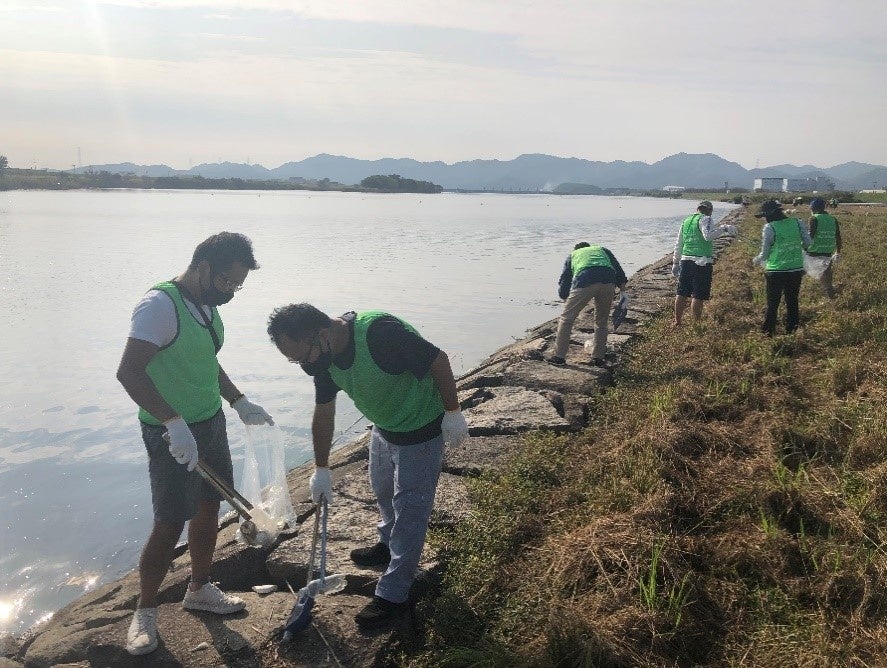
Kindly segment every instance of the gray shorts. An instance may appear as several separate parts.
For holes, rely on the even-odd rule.
[[[154,517],[155,521],[172,524],[181,523],[191,519],[197,512],[200,500],[221,501],[222,497],[204,480],[196,469],[189,473],[185,465],[177,463],[169,452],[169,444],[163,437],[167,430],[164,426],[141,423],[143,438],[149,458],[149,469]],[[224,412],[220,409],[216,415],[210,419],[189,425],[197,443],[200,460],[207,464],[224,480],[233,486],[233,470],[227,436]]]

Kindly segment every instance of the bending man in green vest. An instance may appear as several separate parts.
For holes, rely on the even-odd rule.
[[[761,210],[754,216],[758,218],[765,217],[767,222],[762,226],[762,244],[760,254],[753,259],[753,263],[764,266],[766,283],[767,305],[762,331],[769,336],[774,336],[778,309],[783,293],[786,301],[786,317],[785,321],[786,333],[794,333],[799,323],[798,297],[804,271],[803,266],[803,250],[812,243],[805,226],[796,218],[790,218],[785,215],[779,202],[775,200],[769,200],[762,203]]]
[[[833,270],[832,265],[838,260],[842,245],[839,225],[837,219],[826,212],[826,201],[821,198],[815,198],[810,202],[811,216],[809,223],[809,232],[812,242],[806,252],[810,255],[816,257],[830,257],[829,264],[819,279],[824,291],[829,299],[834,299],[835,295],[833,284]]]
[[[215,358],[224,341],[224,328],[216,307],[229,302],[241,288],[250,270],[258,269],[248,237],[224,231],[203,241],[195,250],[187,270],[174,279],[156,284],[134,308],[130,331],[116,377],[138,406],[142,435],[148,453],[154,524],[139,562],[140,598],[127,637],[127,650],[134,655],[147,654],[157,648],[157,593],[172,561],[174,547],[188,521],[188,546],[191,558],[191,579],[182,604],[183,608],[227,614],[244,609],[242,599],[226,594],[210,582],[210,570],[217,537],[220,496],[194,471],[199,457],[231,485],[234,481],[221,398],[227,400],[245,424],[274,424],[270,416],[260,407],[245,399]]]
[[[595,303],[595,326],[592,362],[595,366],[604,367],[608,326],[609,307],[613,299],[617,284],[624,295],[627,279],[621,266],[611,251],[604,247],[579,241],[567,258],[559,280],[558,296],[566,301],[558,326],[553,355],[546,360],[552,365],[565,365],[565,357],[568,350],[573,323],[583,308],[593,299]]]
[[[712,241],[726,234],[735,235],[737,230],[733,225],[714,226],[712,220],[713,204],[709,201],[701,201],[697,208],[697,212],[684,219],[679,230],[673,254],[672,274],[679,279],[674,308],[674,326],[680,326],[686,307],[690,303],[692,316],[697,320],[701,319],[704,302],[710,299],[712,278],[713,252]]]
[[[282,354],[314,378],[316,401],[311,429],[316,467],[310,483],[313,500],[318,504],[322,497],[332,500],[329,458],[335,421],[335,396],[342,389],[367,419],[374,423],[369,450],[369,476],[382,518],[378,524],[379,541],[374,546],[352,550],[351,559],[362,567],[381,566],[387,568],[377,584],[373,600],[354,617],[362,628],[375,628],[406,611],[409,592],[422,552],[442,462],[444,444],[458,445],[468,437],[468,426],[459,408],[454,377],[446,354],[420,336],[410,324],[382,311],[350,312],[333,319],[309,304],[300,303],[277,308],[269,317],[268,334]]]

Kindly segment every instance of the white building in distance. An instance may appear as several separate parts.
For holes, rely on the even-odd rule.
[[[785,178],[764,177],[754,179],[754,191],[763,192],[783,192]]]
[[[754,191],[759,192],[809,192],[830,191],[834,190],[834,183],[829,179],[825,177],[793,178],[765,177],[754,179]]]

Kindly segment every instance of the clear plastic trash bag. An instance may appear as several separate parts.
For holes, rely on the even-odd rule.
[[[804,252],[804,256],[803,260],[805,273],[815,279],[820,279],[828,268],[832,260],[831,256],[826,255],[822,256],[812,256]]]
[[[240,486],[241,494],[255,506],[259,507],[276,520],[280,529],[296,526],[296,519],[286,478],[283,436],[278,426],[263,425],[253,426],[247,425],[244,452],[244,462]]]

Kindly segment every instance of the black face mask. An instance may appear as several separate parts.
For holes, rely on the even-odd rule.
[[[211,307],[223,305],[231,301],[234,296],[234,291],[228,292],[223,291],[217,288],[215,284],[216,277],[211,268],[210,273],[210,280],[208,288],[201,291],[201,300],[203,304]]]
[[[202,291],[201,300],[205,306],[219,306],[230,302],[234,296],[234,292],[224,292],[215,287],[215,285],[211,283],[208,289]]]
[[[316,360],[312,362],[307,362],[299,363],[305,373],[310,376],[315,376],[327,370],[332,362],[332,353],[330,348],[323,352],[322,343],[320,343],[321,351]]]

